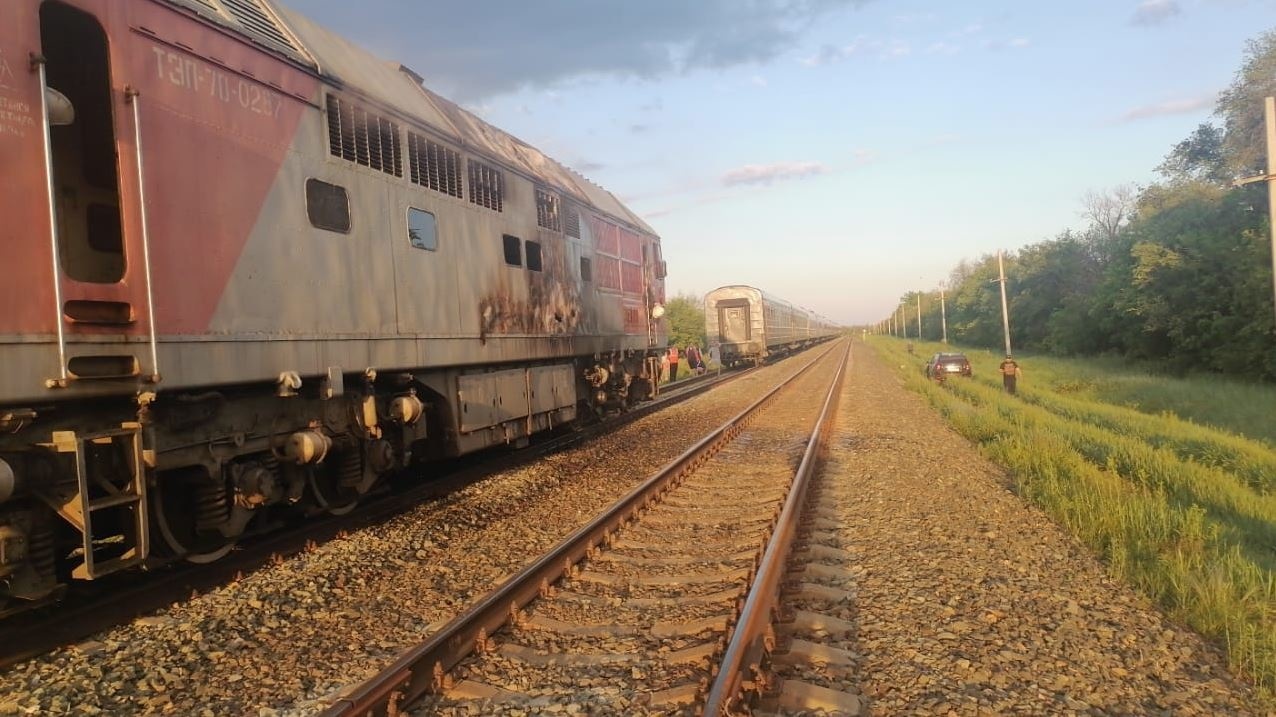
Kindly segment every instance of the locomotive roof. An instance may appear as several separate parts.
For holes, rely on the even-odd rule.
[[[307,67],[340,88],[352,90],[393,109],[436,134],[467,149],[495,159],[508,168],[524,174],[638,230],[654,235],[655,231],[611,193],[514,136],[494,126],[424,86],[419,75],[399,63],[385,61],[299,13],[274,0],[166,0],[189,9]]]

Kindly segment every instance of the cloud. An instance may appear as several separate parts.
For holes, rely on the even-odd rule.
[[[888,42],[881,40],[869,40],[860,35],[848,44],[840,46],[828,45],[823,46],[815,55],[801,59],[802,63],[812,67],[826,65],[846,60],[856,55],[863,54],[871,54],[881,59],[886,60],[909,56],[912,51],[911,45],[903,41],[895,39]]]
[[[985,47],[990,50],[997,51],[1012,49],[1021,49],[1029,47],[1031,43],[1029,39],[1021,37],[1017,37],[1007,40],[991,40],[985,43]]]
[[[694,0],[648,0],[639,4],[628,0],[565,0],[512,3],[505,0],[424,3],[417,0],[286,0],[302,12],[384,57],[406,64],[424,76],[429,87],[467,104],[519,89],[550,87],[573,79],[598,76],[651,78],[698,69],[718,69],[770,60],[793,48],[815,23],[836,11],[861,7],[873,0]],[[387,18],[402,30],[386,37]]]
[[[953,55],[959,53],[962,48],[958,45],[942,41],[932,43],[926,50],[927,54],[932,54]]]
[[[962,37],[977,34],[983,31],[983,27],[982,23],[974,22],[976,23],[971,23],[959,29],[949,33],[950,37]]]
[[[829,45],[823,45],[816,54],[801,61],[808,66],[816,66],[827,65],[847,59],[858,53],[869,45],[861,35],[848,44],[839,46]]]
[[[826,173],[830,170],[826,165],[818,162],[778,162],[769,164],[750,164],[726,172],[721,178],[721,182],[724,186],[767,185],[780,181],[806,178]]]
[[[1127,122],[1158,117],[1193,113],[1213,107],[1217,97],[1214,93],[1203,96],[1192,98],[1172,100],[1133,108],[1119,116],[1119,121]]]
[[[1179,14],[1181,10],[1177,0],[1143,0],[1136,9],[1129,23],[1138,26],[1151,26],[1160,24]]]

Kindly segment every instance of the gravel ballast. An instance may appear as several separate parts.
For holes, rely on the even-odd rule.
[[[856,689],[866,697],[873,715],[1080,714],[1267,714],[1248,685],[1229,675],[1221,651],[1191,631],[1166,619],[1147,599],[1108,575],[1102,563],[1043,513],[1012,492],[1006,473],[986,460],[902,383],[870,348],[856,344],[825,479],[840,526],[835,547],[853,555],[851,578],[836,587],[852,593],[856,638],[837,645],[859,656]]]
[[[384,524],[339,539],[154,615],[110,630],[77,647],[62,649],[13,667],[0,678],[0,714],[90,714],[271,715],[316,713],[336,691],[366,678],[563,537],[779,381],[824,350],[819,348],[629,424],[602,438],[476,483],[442,500],[427,503]]]

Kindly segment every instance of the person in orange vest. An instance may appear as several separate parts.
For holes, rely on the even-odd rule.
[[[679,357],[679,353],[676,345],[671,345],[668,350],[667,356],[669,361],[669,379],[671,383],[677,379]]]
[[[1016,393],[1016,388],[1017,378],[1020,374],[1021,370],[1010,354],[1001,363],[999,368],[1003,376],[1003,384],[1006,392],[1012,395]]]

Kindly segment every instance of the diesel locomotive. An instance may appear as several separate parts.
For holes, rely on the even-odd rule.
[[[215,561],[241,537],[290,517],[348,511],[390,472],[526,438],[592,412],[614,411],[654,393],[655,355],[667,342],[663,320],[665,264],[656,232],[605,190],[427,88],[413,69],[381,59],[272,0],[7,0],[0,25],[0,314],[0,614],[55,597],[68,584],[174,559]]]
[[[840,332],[840,328],[833,322],[805,309],[793,305],[754,287],[742,285],[730,285],[715,289],[706,295],[704,308],[707,339],[711,349],[717,348],[723,366],[733,366],[760,362],[768,358],[798,350],[834,337]]]

